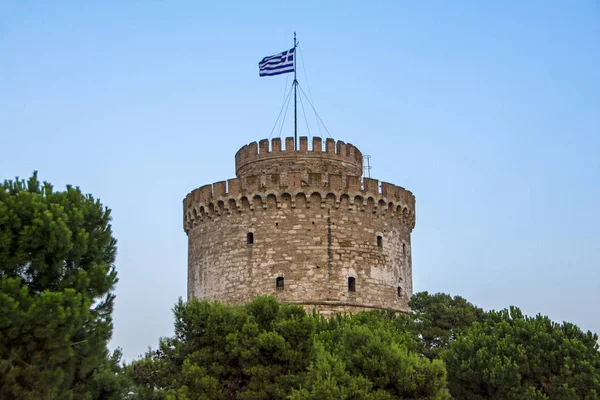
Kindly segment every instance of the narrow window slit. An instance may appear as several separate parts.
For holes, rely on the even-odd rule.
[[[277,277],[276,280],[276,290],[281,291],[285,290],[284,289],[284,278],[282,277]]]
[[[383,237],[380,235],[378,235],[377,238],[377,246],[380,248],[384,247],[383,246]]]
[[[254,236],[252,232],[249,232],[247,235],[247,244],[253,244],[254,242]]]
[[[348,280],[348,291],[351,292],[355,292],[356,290],[356,281],[355,277],[349,277]]]

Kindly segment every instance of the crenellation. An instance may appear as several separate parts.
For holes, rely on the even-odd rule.
[[[381,182],[381,194],[385,197],[391,197],[395,198],[397,197],[396,186],[392,184],[385,182]]]
[[[301,136],[298,143],[299,148],[295,149],[293,137],[285,138],[285,149],[281,150],[281,138],[271,140],[265,139],[242,146],[236,154],[236,175],[240,177],[250,175],[255,175],[261,172],[282,172],[287,169],[294,169],[305,170],[309,165],[313,172],[336,173],[344,173],[354,175],[362,175],[362,154],[354,145],[340,141],[336,142],[332,139],[326,139],[326,151],[323,152],[322,138],[314,137],[310,147],[307,136]]]
[[[362,178],[355,176],[346,176],[331,174],[325,177],[318,173],[291,173],[287,174],[267,174],[230,179],[226,181],[217,182],[211,185],[205,185],[191,192],[184,200],[184,209],[189,209],[193,203],[208,203],[222,197],[238,197],[243,194],[258,192],[299,189],[305,192],[338,192],[359,193],[361,197],[376,197],[403,204],[409,209],[414,210],[415,201],[412,193],[399,186],[369,178]]]
[[[294,138],[288,137],[286,137],[285,140],[286,152],[291,152],[295,151],[295,149]]]
[[[238,165],[242,164],[245,160],[244,161],[245,151],[246,145],[245,145],[241,147],[235,155],[235,164]]]
[[[257,142],[254,141],[254,142],[249,143],[247,148],[246,151],[246,158],[249,160],[255,159],[258,155],[258,149]]]
[[[198,201],[203,202],[208,200],[212,198],[212,191],[213,185],[209,184],[208,185],[204,185],[198,189],[198,194],[197,192],[198,197]]]
[[[299,152],[303,153],[307,153],[308,151],[308,137],[304,136],[301,136],[299,139],[300,146],[299,148]]]
[[[287,202],[285,195],[289,196],[288,191],[282,191],[290,188],[284,188],[280,185],[259,185],[260,181],[273,183],[273,176],[256,176],[245,178],[246,188],[239,191],[235,184],[231,186],[233,190],[230,194],[225,192],[225,181],[214,183],[213,194],[221,192],[223,196],[218,196],[202,199],[201,194],[190,193],[184,201],[184,210],[188,220],[184,224],[184,230],[189,230],[188,221],[200,218],[206,212],[207,218],[232,213],[224,211],[230,210],[234,212],[244,209],[238,207],[238,202],[244,204],[245,199],[251,199],[249,210],[267,209],[270,197],[275,208],[280,208]],[[335,190],[328,186],[311,185],[300,188],[291,191],[291,204],[292,208],[301,207],[311,208],[311,204],[319,204],[321,208],[336,209],[340,208],[344,209],[371,212],[376,212],[381,215],[402,218],[410,229],[414,228],[414,202],[404,202],[394,197],[386,197],[375,191],[363,190],[351,196],[346,195],[345,190]],[[197,217],[190,215],[190,210],[196,210]],[[372,179],[368,185],[372,186],[376,181]],[[203,191],[207,194],[207,189],[202,186]]]
[[[268,139],[263,139],[259,141],[259,154],[266,154],[270,152],[269,149],[270,143]]]
[[[372,193],[379,193],[379,187],[378,185],[379,181],[375,179],[368,178],[364,178],[363,181],[364,190],[367,192]]]
[[[313,137],[313,146],[312,148],[315,153],[322,153],[323,149],[322,143],[322,139],[319,137]]]
[[[282,149],[281,148],[281,139],[279,138],[273,138],[271,144],[272,142],[272,149],[271,151],[276,154],[277,154],[281,153]]]
[[[348,159],[352,160],[356,160],[356,149],[353,145],[349,143],[346,148],[346,155]]]
[[[213,184],[213,188],[212,192],[214,197],[216,198],[220,197],[224,197],[227,193],[226,181],[221,181]]]
[[[335,153],[335,140],[331,138],[327,138],[326,141],[326,153],[333,154]]]
[[[228,184],[228,195],[236,197],[242,193],[242,184],[241,180],[237,178],[232,178],[234,179],[229,179],[227,180]]]
[[[347,156],[346,146],[345,142],[341,141],[338,141],[336,145],[336,152],[337,154],[343,156],[341,157]]]

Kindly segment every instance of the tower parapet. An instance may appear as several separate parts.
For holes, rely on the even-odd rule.
[[[269,173],[298,172],[329,173],[347,175],[362,176],[362,153],[354,145],[332,139],[326,139],[324,149],[322,137],[313,137],[310,150],[308,138],[303,136],[299,138],[299,148],[295,149],[293,138],[289,137],[285,139],[285,145],[283,149],[281,138],[275,138],[270,141],[265,139],[243,146],[236,154],[236,176],[239,177]]]
[[[186,233],[202,220],[244,211],[244,204],[250,210],[254,210],[255,205],[266,208],[267,204],[280,208],[285,200],[289,198],[291,208],[296,208],[295,200],[298,194],[302,194],[307,199],[305,204],[309,207],[326,208],[353,207],[357,210],[401,218],[411,232],[415,224],[415,197],[411,192],[399,186],[369,178],[363,178],[351,176],[346,177],[330,174],[329,181],[321,181],[321,174],[312,174],[314,179],[307,183],[308,177],[301,174],[283,174],[270,174],[230,179],[203,186],[190,192],[184,200],[184,229]]]

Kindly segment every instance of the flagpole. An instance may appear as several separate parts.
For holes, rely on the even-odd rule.
[[[293,81],[294,89],[294,124],[295,128],[294,143],[295,150],[298,150],[297,137],[297,87],[298,83],[296,77],[296,56],[297,58],[296,49],[297,45],[296,36],[296,32],[294,32],[294,55],[293,53],[294,61],[294,83]]]

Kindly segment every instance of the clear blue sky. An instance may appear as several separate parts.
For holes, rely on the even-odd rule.
[[[600,71],[600,1],[407,2],[395,1],[282,2],[116,1],[90,2],[0,1],[0,178],[28,177],[34,169],[59,189],[71,183],[100,198],[114,213],[113,229],[119,243],[117,266],[119,275],[112,347],[120,346],[129,360],[172,333],[172,307],[179,297],[186,297],[187,239],[182,227],[182,198],[195,187],[234,177],[234,154],[243,144],[268,137],[279,111],[287,76],[259,78],[257,63],[262,57],[291,48],[294,29],[298,35],[306,69],[299,68],[300,85],[311,89],[313,101],[333,137],[352,143],[372,157],[373,177],[410,188],[417,197],[417,224],[413,234],[414,289],[461,295],[487,309],[517,305],[530,314],[541,313],[600,333]],[[293,134],[290,113],[282,136]],[[301,119],[301,134],[308,134]]]

